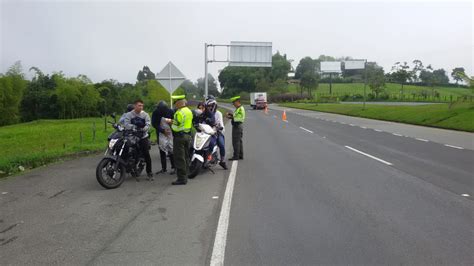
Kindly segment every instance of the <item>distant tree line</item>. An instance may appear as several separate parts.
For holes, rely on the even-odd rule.
[[[52,74],[46,74],[36,67],[32,67],[28,70],[34,74],[31,80],[26,79],[20,62],[18,61],[10,67],[6,73],[0,75],[0,126],[41,119],[65,119],[98,116],[107,114],[124,112],[128,104],[139,98],[144,100],[146,106],[150,112],[160,100],[169,101],[170,97],[168,92],[160,83],[155,80],[155,75],[147,65],[137,73],[137,80],[136,84],[126,83],[121,83],[115,80],[105,80],[94,84],[86,75],[80,75],[76,77],[67,77],[63,72],[56,72]],[[186,80],[181,87],[176,90],[173,94],[188,94],[192,97],[202,98],[204,85],[202,77],[196,83]],[[209,79],[210,92],[218,96],[217,84],[211,75]]]
[[[465,80],[465,70],[461,66],[452,70],[451,76],[457,84],[450,84],[447,71],[443,69],[435,69],[430,65],[425,67],[420,60],[414,60],[410,66],[407,62],[396,62],[388,74],[375,62],[366,62],[366,69],[354,70],[345,69],[344,61],[353,59],[349,56],[343,57],[335,57],[324,55],[314,58],[307,56],[300,60],[295,70],[292,71],[291,62],[286,56],[277,52],[272,59],[272,68],[226,67],[221,71],[218,78],[223,92],[223,96],[230,96],[236,94],[247,96],[249,92],[260,91],[268,92],[273,99],[277,99],[286,94],[290,94],[288,88],[290,82],[299,85],[299,95],[291,95],[291,99],[304,98],[313,98],[314,91],[318,88],[320,83],[329,83],[330,79],[334,83],[341,83],[366,82],[371,91],[371,97],[375,98],[384,95],[385,83],[397,83],[401,85],[401,91],[403,95],[404,86],[408,84],[412,85],[429,86],[433,91],[435,86],[459,86],[459,82]],[[341,61],[342,73],[338,74],[321,74],[320,64],[324,61]],[[293,77],[288,77],[290,72],[295,72]]]

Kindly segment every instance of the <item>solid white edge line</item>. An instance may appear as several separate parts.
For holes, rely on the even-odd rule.
[[[314,132],[305,128],[300,126],[300,128],[310,133],[314,133]]]
[[[349,146],[344,146],[347,148],[351,150],[361,154],[378,161],[383,163],[387,165],[394,165],[391,163],[386,161],[371,155],[358,150]]]
[[[425,142],[429,142],[430,141],[425,139],[419,138],[414,138],[417,140]]]
[[[226,244],[227,233],[229,222],[230,211],[233,191],[238,163],[238,161],[233,161],[231,168],[224,195],[221,210],[219,217],[211,258],[210,263],[211,266],[224,264],[224,260]]]
[[[443,145],[445,146],[458,149],[463,149],[465,148],[457,146],[446,144]]]

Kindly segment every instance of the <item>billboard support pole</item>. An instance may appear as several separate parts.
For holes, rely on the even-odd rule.
[[[332,73],[329,73],[330,78],[329,91],[330,95],[332,95]]]
[[[205,56],[204,54],[205,60],[205,66],[204,87],[204,98],[206,99],[208,96],[208,44],[206,43],[204,44],[205,50]]]

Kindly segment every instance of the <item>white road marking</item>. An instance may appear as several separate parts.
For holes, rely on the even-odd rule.
[[[458,149],[463,149],[465,148],[457,146],[446,144],[443,145],[445,146]]]
[[[393,135],[398,136],[403,136],[403,135],[396,133],[392,133]]]
[[[300,126],[300,128],[310,133],[314,133],[314,132],[305,128]]]
[[[382,130],[378,129],[373,129],[378,132],[384,132]]]
[[[363,126],[359,126],[363,129],[367,129],[367,127]]]
[[[233,161],[230,172],[225,191],[220,214],[219,217],[217,229],[211,258],[210,265],[224,265],[224,260],[226,244],[227,232],[229,223],[229,219],[232,197],[237,169],[238,161]]]
[[[213,196],[212,199],[218,199],[220,197],[216,196]]]
[[[8,194],[8,192],[3,192],[0,194],[4,195]]]
[[[429,142],[430,141],[425,139],[419,138],[414,138],[417,140],[425,142]]]
[[[353,124],[348,124],[351,126],[356,126]]]
[[[466,197],[470,197],[470,195],[468,194],[463,194],[460,196]]]
[[[371,155],[358,150],[349,146],[344,146],[347,148],[351,150],[356,152],[373,159],[383,163],[387,165],[394,165],[391,163],[386,161]]]

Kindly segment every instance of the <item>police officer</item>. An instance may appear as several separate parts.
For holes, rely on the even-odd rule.
[[[231,119],[232,129],[232,138],[233,152],[233,157],[229,158],[229,160],[243,160],[243,144],[242,140],[243,132],[243,123],[245,120],[245,110],[240,101],[240,96],[236,96],[231,98],[232,103],[236,109],[233,114],[227,113],[227,117]]]
[[[177,180],[172,183],[172,185],[184,185],[187,183],[189,167],[189,154],[191,142],[191,130],[192,126],[193,116],[192,112],[186,105],[185,95],[180,95],[176,96],[172,96],[172,99],[175,100],[175,111],[171,126],[173,133],[173,151],[176,169],[177,171]]]

